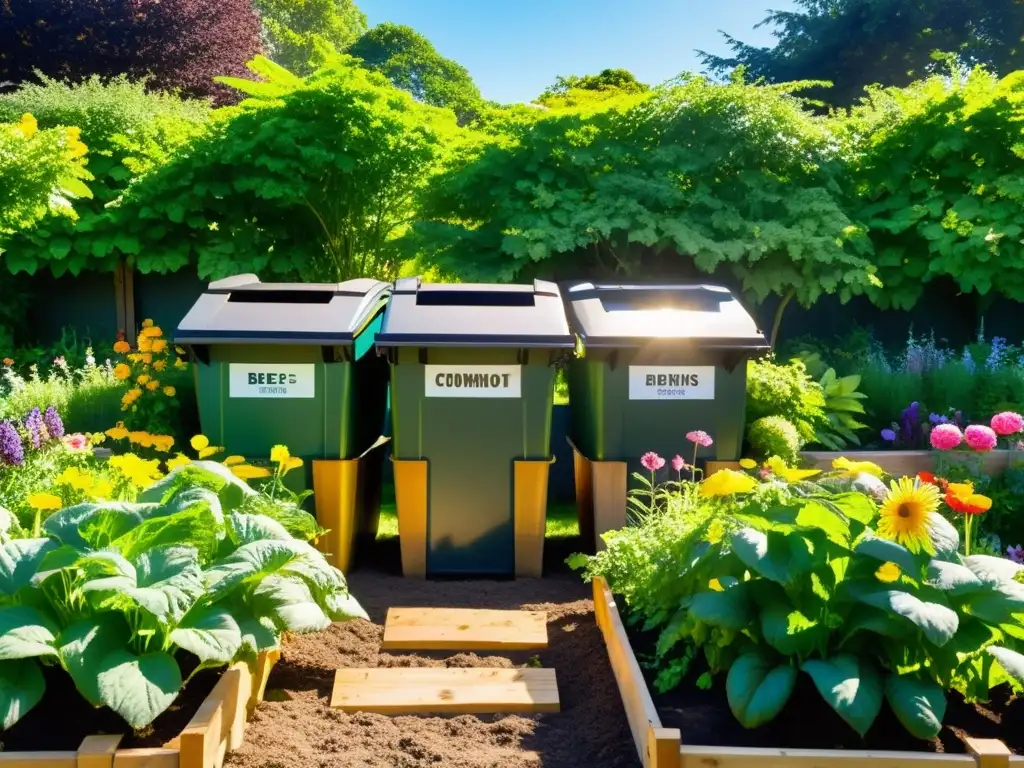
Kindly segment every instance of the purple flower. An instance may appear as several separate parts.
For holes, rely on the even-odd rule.
[[[920,422],[919,403],[915,401],[908,406],[901,414],[900,425],[900,437],[905,444],[912,444],[919,429]]]
[[[24,426],[28,433],[32,448],[38,449],[45,438],[45,425],[43,421],[42,413],[38,407],[34,407],[24,419]]]
[[[936,413],[931,413],[929,417],[930,423],[934,425],[940,424],[944,424],[949,423],[949,418],[943,415]]]
[[[1007,553],[1007,557],[1014,562],[1020,564],[1024,564],[1024,547],[1018,545],[1016,546],[1008,546],[1006,551]]]
[[[655,472],[665,466],[665,459],[661,457],[655,452],[646,452],[641,459],[641,463],[648,471]]]
[[[56,409],[52,406],[48,406],[43,416],[43,420],[48,434],[51,439],[59,439],[63,437],[65,433],[64,425],[62,420]]]
[[[22,444],[21,438],[17,430],[13,424],[7,421],[4,421],[0,423],[0,461],[8,465],[19,466],[24,463],[24,448]]]
[[[895,442],[897,437],[895,431],[891,429],[884,429],[880,432],[882,439],[888,442]]]

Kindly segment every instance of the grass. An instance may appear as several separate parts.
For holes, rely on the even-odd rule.
[[[565,539],[579,536],[576,508],[574,504],[555,504],[548,507],[546,526],[546,539]],[[398,538],[398,524],[393,486],[385,486],[383,490],[380,517],[377,536],[378,540]]]

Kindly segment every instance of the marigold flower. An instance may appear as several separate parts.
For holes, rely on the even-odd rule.
[[[152,351],[152,340],[145,336],[140,335],[137,341],[139,351],[144,353]]]
[[[173,436],[167,435],[152,435],[154,449],[155,448],[158,452],[164,453],[168,452],[173,446],[175,441]]]
[[[166,461],[166,464],[168,471],[173,471],[180,467],[185,466],[191,463],[191,459],[184,454],[179,452],[176,456]]]
[[[62,508],[63,503],[60,497],[47,493],[36,493],[29,496],[27,500],[28,505],[33,509],[38,511],[53,510],[58,510]]]
[[[97,479],[89,490],[89,495],[94,499],[101,500],[105,500],[110,498],[113,492],[112,484],[107,480],[103,478]]]
[[[289,449],[284,445],[274,445],[269,456],[271,461],[278,464],[284,464],[290,457]]]
[[[166,367],[166,360],[156,360],[153,364],[153,369],[158,372],[163,372]]]
[[[152,352],[156,354],[162,353],[166,350],[167,344],[166,340],[162,339],[155,339],[152,344]]]
[[[119,363],[114,367],[113,372],[114,378],[118,381],[125,381],[131,374],[131,368],[127,365],[123,363]]]
[[[148,319],[144,319],[141,325],[143,329],[149,328],[153,327],[154,323],[153,319],[146,318]]]
[[[701,495],[707,497],[729,496],[734,494],[747,493],[754,489],[758,484],[756,480],[747,474],[733,470],[723,469],[716,472],[704,480],[700,485]]]
[[[12,358],[6,357],[4,358],[3,359],[3,364],[7,367],[9,367],[13,365],[15,361]]]
[[[173,397],[176,395],[176,391],[175,387],[171,386],[167,386],[162,389],[164,395],[168,397]]]
[[[128,438],[130,433],[124,426],[122,422],[120,422],[114,427],[106,430],[105,434],[112,439],[119,440]]]
[[[128,360],[133,363],[139,363],[142,359],[142,355],[137,353],[132,353],[127,356]]]
[[[159,381],[154,379],[149,381],[146,385],[146,389],[151,392],[155,391],[160,388],[161,385]]]
[[[152,363],[152,355],[149,353],[145,353],[141,355],[141,360],[143,364],[148,365]]]
[[[145,374],[141,374],[136,380],[137,384],[141,386],[146,385],[150,381],[151,377]]]
[[[120,354],[127,354],[131,349],[130,345],[125,341],[121,340],[116,342],[113,346],[113,352]]]
[[[151,325],[142,329],[140,336],[151,339],[156,339],[162,336],[162,330],[159,326]]]

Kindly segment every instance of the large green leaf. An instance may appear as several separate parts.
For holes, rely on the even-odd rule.
[[[254,514],[245,514],[234,512],[228,516],[228,523],[232,537],[238,544],[245,544],[264,539],[293,540],[292,536],[282,524],[275,520],[264,515]]]
[[[148,725],[174,701],[182,687],[182,678],[177,664],[172,656],[164,652],[154,652],[136,655],[121,647],[106,655],[100,662],[98,674],[98,688],[102,702],[120,715],[128,724],[137,729]]]
[[[206,511],[214,518],[218,531],[222,529],[224,524],[224,515],[221,502],[217,494],[209,489],[201,487],[184,487],[173,494],[168,501],[160,505],[153,515],[175,515],[184,511]]]
[[[896,542],[869,535],[859,542],[854,551],[858,555],[870,557],[881,562],[893,562],[905,573],[914,578],[918,578],[924,563],[923,559],[917,557],[906,548]]]
[[[846,614],[842,629],[847,638],[859,631],[870,632],[887,637],[898,639],[905,639],[915,629],[902,618],[888,611],[862,604],[856,604]]]
[[[766,642],[784,656],[802,656],[811,652],[826,632],[819,624],[785,602],[776,599],[761,607],[760,620],[762,634]]]
[[[689,611],[692,616],[708,624],[738,631],[746,629],[755,617],[745,590],[742,585],[721,591],[706,591],[694,595],[689,606]]]
[[[812,501],[803,506],[799,511],[796,517],[796,522],[798,526],[823,531],[828,539],[843,547],[849,547],[850,531],[849,523],[836,514],[833,510],[818,502]]]
[[[323,606],[329,618],[335,622],[342,622],[354,619],[362,619],[369,620],[369,616],[355,598],[346,590],[337,590],[326,595],[323,600]]]
[[[744,654],[736,659],[728,671],[726,689],[729,706],[737,720],[746,728],[755,728],[769,722],[779,714],[789,699],[795,686],[797,670],[790,665],[771,666],[767,660],[758,653]]]
[[[106,546],[112,541],[141,523],[147,510],[146,505],[117,502],[101,502],[80,504],[62,509],[45,520],[43,530],[61,543],[81,550],[96,549]]]
[[[240,600],[233,599],[224,602],[221,606],[229,611],[239,627],[241,635],[241,641],[239,653],[253,657],[260,652],[267,650],[274,650],[280,648],[280,632],[269,618],[255,616],[251,608]]]
[[[963,609],[968,613],[988,623],[997,626],[1006,623],[1020,624],[1019,617],[1024,614],[1024,585],[1012,581],[1003,583],[986,591],[973,593]]]
[[[31,659],[0,661],[0,715],[4,731],[13,726],[41,700],[45,691],[45,681],[37,662]]]
[[[805,661],[801,667],[812,679],[819,692],[829,705],[862,737],[867,733],[881,709],[883,698],[883,682],[877,669],[868,661],[849,654],[841,654],[828,659],[817,659]]]
[[[98,609],[130,610],[135,606],[141,607],[162,624],[175,625],[205,592],[197,551],[191,547],[166,547],[141,554],[126,574],[88,580],[82,586],[83,593],[88,594]]]
[[[171,641],[178,646],[194,654],[203,662],[213,662],[225,664],[233,659],[241,646],[242,638],[240,627],[230,612],[217,606],[198,608],[190,612],[170,634]]]
[[[0,607],[0,660],[9,660],[45,656],[57,656],[56,642],[59,630],[55,623],[41,611],[30,606],[16,606]]]
[[[986,650],[996,659],[1006,672],[1020,684],[1024,685],[1024,654],[1012,650],[1004,647],[996,646],[990,646]]]
[[[952,558],[957,556],[960,544],[959,534],[955,527],[939,513],[933,512],[928,515],[928,533],[937,555],[941,558]]]
[[[829,501],[849,518],[866,525],[870,524],[877,515],[877,509],[874,503],[864,494],[857,492],[847,492],[834,495]]]
[[[213,599],[218,599],[231,591],[247,580],[256,581],[310,556],[311,546],[304,542],[266,539],[255,541],[240,547],[228,556],[205,570],[204,577]]]
[[[179,490],[189,488],[206,488],[217,494],[224,512],[229,512],[239,508],[246,499],[257,495],[255,491],[231,472],[229,468],[216,462],[204,461],[195,461],[190,464],[177,468],[141,494],[139,500],[145,502],[166,503]]]
[[[952,638],[959,626],[959,619],[956,613],[948,607],[932,602],[925,602],[915,595],[900,590],[876,588],[869,588],[858,591],[858,599],[867,604],[903,616],[921,629],[929,641],[940,647]]]
[[[735,532],[731,538],[732,549],[743,564],[766,578],[784,585],[791,583],[808,566],[807,544],[802,536],[794,534],[788,535],[774,532],[767,534],[753,528],[747,527]]]
[[[331,621],[315,601],[307,585],[301,580],[280,575],[269,575],[260,581],[248,598],[247,602],[256,616],[269,618],[279,630],[300,633],[321,631],[331,625]]]
[[[985,589],[985,585],[972,570],[964,565],[956,563],[938,560],[933,560],[928,564],[927,575],[927,581],[931,586],[954,595],[970,593]]]
[[[914,676],[890,674],[886,679],[885,694],[891,708],[905,728],[915,737],[921,739],[933,739],[939,735],[946,708],[946,698],[943,689],[932,681],[926,681]]]
[[[1024,565],[1019,564],[1009,559],[984,555],[973,555],[963,559],[964,565],[974,573],[980,581],[988,585],[996,586],[1012,580],[1024,569]]]
[[[197,505],[176,513],[151,517],[124,535],[113,541],[112,546],[116,548],[126,557],[133,560],[142,554],[152,549],[177,545],[183,545],[195,548],[202,562],[207,562],[215,556],[222,528],[218,524],[215,516],[205,505]]]
[[[62,664],[74,681],[78,690],[89,702],[98,707],[105,703],[101,695],[98,678],[105,658],[111,654],[126,647],[131,637],[129,628],[120,614],[104,613],[75,623],[63,631],[59,638],[59,653]]]
[[[50,538],[18,539],[7,542],[0,546],[0,594],[12,598],[18,591],[31,585],[33,577],[47,553],[57,548],[58,544]]]

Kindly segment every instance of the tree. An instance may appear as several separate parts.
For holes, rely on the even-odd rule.
[[[1016,72],[1001,79],[978,68],[966,75],[936,76],[905,89],[874,89],[864,105],[854,110],[845,125],[855,160],[851,168],[853,199],[858,204],[851,213],[870,228],[883,288],[871,292],[877,304],[905,309],[912,307],[933,279],[954,279],[964,293],[999,294],[1024,302],[1024,189],[1020,171],[1024,153],[1021,130],[1024,119],[1024,72]]]
[[[635,279],[643,277],[657,256],[665,274],[681,275],[692,267],[707,274],[726,269],[758,302],[773,293],[784,297],[775,325],[791,298],[809,306],[823,293],[837,293],[845,300],[868,286],[872,268],[866,257],[870,244],[844,210],[845,202],[838,180],[843,170],[826,120],[809,115],[793,93],[804,86],[755,87],[738,81],[718,86],[700,77],[646,94],[625,95],[576,109],[551,110],[518,136],[492,142],[469,155],[425,189],[421,218],[407,242],[410,248],[470,280],[507,280],[554,268],[550,260],[571,261],[577,274],[583,269]]]
[[[929,0],[915,3],[904,0],[796,0],[797,11],[771,11],[760,25],[774,27],[778,43],[773,47],[753,47],[725,34],[733,55],[724,57],[698,52],[711,73],[724,74],[741,65],[752,78],[777,83],[811,79],[830,81],[834,87],[816,89],[811,95],[834,106],[850,106],[862,96],[865,85],[904,86],[933,72],[941,65],[937,52],[954,55],[969,67],[980,63],[1003,75],[1024,67],[1024,44],[1020,38],[1024,23],[1024,4],[1017,0]]]
[[[649,90],[649,86],[638,81],[632,73],[625,69],[605,69],[596,75],[557,77],[555,83],[544,91],[539,100],[542,101],[549,96],[563,96],[569,92],[575,90],[606,91],[616,91],[624,93],[639,93]]]
[[[439,54],[428,40],[408,26],[384,23],[369,30],[348,50],[350,54],[360,59],[367,68],[385,75],[396,87],[410,92],[417,101],[434,106],[453,109],[462,124],[475,117],[481,106],[481,95],[467,70],[458,63]]]
[[[231,92],[215,85],[214,76],[244,73],[244,63],[260,50],[259,21],[249,0],[33,0],[7,0],[0,4],[0,53],[0,80],[17,84],[33,80],[36,69],[54,78],[80,80],[95,74],[107,77],[125,74],[136,80],[150,75],[149,83],[153,88],[178,89],[189,95],[224,100]]]
[[[9,271],[33,273],[45,266],[58,275],[68,272],[76,274],[85,269],[111,269],[122,257],[139,253],[140,241],[103,225],[111,216],[111,207],[130,184],[170,159],[171,155],[203,131],[211,110],[207,103],[162,93],[147,93],[142,83],[132,83],[122,76],[106,82],[95,76],[75,85],[44,78],[42,84],[24,84],[16,92],[0,96],[0,121],[13,120],[23,113],[32,113],[44,129],[55,129],[59,126],[76,126],[89,148],[88,169],[95,180],[90,184],[94,197],[77,205],[78,219],[47,215],[34,226],[24,222],[9,239],[5,262]]]
[[[458,130],[451,112],[420,105],[376,74],[364,70],[352,57],[332,55],[326,66],[304,81],[261,56],[250,65],[263,80],[221,79],[250,97],[180,156],[131,187],[111,224],[113,231],[139,240],[140,250],[131,262],[142,272],[168,272],[194,263],[200,276],[208,279],[244,272],[308,280],[340,281],[365,275],[393,279],[399,266],[392,241],[411,220],[413,194],[429,182],[435,164]]]
[[[311,74],[319,57],[318,48],[324,45],[343,52],[367,30],[366,17],[352,0],[253,0],[262,20],[264,41],[268,57],[285,68],[299,75]]]

